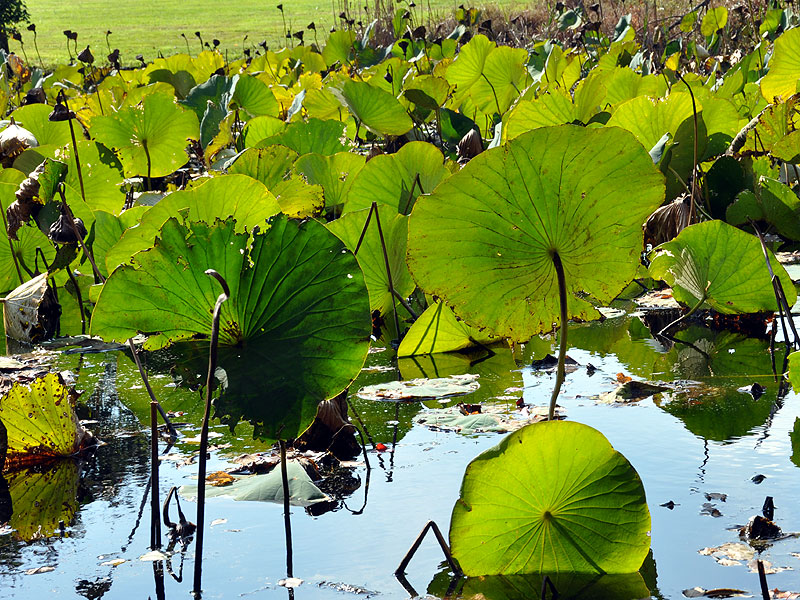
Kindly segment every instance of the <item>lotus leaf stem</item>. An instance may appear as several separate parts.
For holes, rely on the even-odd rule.
[[[158,440],[158,413],[157,411],[158,403],[151,401],[150,406],[151,434],[151,479],[152,483],[151,488],[151,542],[150,547],[154,550],[161,547],[160,539],[161,537],[161,520],[159,496],[159,463]]]
[[[687,319],[697,311],[703,304],[707,300],[705,292],[697,303],[687,312],[665,326],[657,335],[667,337],[670,330]]]
[[[223,293],[218,296],[213,312],[209,356],[209,364],[206,385],[205,409],[201,431],[198,467],[198,483],[196,524],[197,528],[196,549],[194,568],[194,580],[192,594],[197,598],[201,597],[202,559],[204,528],[206,461],[208,442],[208,432],[212,399],[212,386],[217,364],[217,349],[219,333],[219,323],[222,304],[230,298],[230,291],[227,283],[223,277],[213,269],[208,269],[204,273],[217,280],[223,289]]]
[[[568,322],[567,299],[567,294],[565,276],[562,262],[557,251],[553,251],[552,260],[557,275],[559,291],[560,317],[560,339],[558,360],[555,385],[551,398],[548,413],[548,420],[553,420],[555,416],[556,401],[565,377],[565,362],[567,346],[567,326]]]
[[[288,474],[286,452],[286,441],[280,438],[279,442],[281,466],[281,472],[283,491],[284,525],[285,530],[286,550],[287,578],[293,578],[293,557],[290,514],[290,493],[288,479]]]

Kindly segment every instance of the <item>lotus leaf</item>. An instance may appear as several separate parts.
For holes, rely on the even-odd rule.
[[[723,6],[719,6],[714,8],[709,8],[702,20],[701,27],[701,34],[708,37],[713,35],[719,31],[725,28],[728,20],[728,10]]]
[[[111,151],[100,144],[90,141],[81,141],[77,143],[83,181],[83,187],[87,205],[93,210],[104,210],[113,214],[120,214],[125,201],[125,196],[120,187],[123,178],[121,164]],[[66,147],[63,153],[58,156],[68,167],[64,182],[75,190],[80,190],[80,182],[72,145]]]
[[[467,575],[591,573],[602,574],[633,573],[640,568],[649,550],[650,517],[641,480],[629,462],[615,450],[601,433],[581,423],[551,421],[529,425],[503,439],[498,445],[477,457],[467,468],[451,521],[450,538],[453,554]]]
[[[349,212],[369,208],[374,200],[380,205],[388,205],[401,214],[409,214],[417,198],[424,193],[429,193],[451,173],[444,165],[444,158],[438,148],[425,142],[410,142],[402,147],[397,153],[390,155],[379,155],[370,160],[356,176],[349,191],[345,208]]]
[[[280,465],[264,475],[252,475],[239,478],[230,485],[217,487],[206,487],[206,497],[230,497],[238,501],[255,501],[279,503],[283,504],[283,490],[281,470]],[[291,505],[305,507],[322,502],[329,501],[330,497],[323,493],[313,482],[301,464],[294,460],[288,460],[287,465],[287,471]],[[186,486],[181,489],[181,494],[194,500],[196,496],[196,486]]]
[[[8,447],[5,468],[12,469],[62,457],[72,456],[84,448],[91,439],[91,435],[80,424],[75,413],[75,401],[57,373],[51,373],[33,381],[29,386],[17,383],[0,398],[0,418],[7,429]]]
[[[172,98],[163,94],[150,94],[142,100],[141,105],[128,107],[112,115],[93,119],[91,132],[98,141],[107,147],[115,149],[119,154],[126,177],[141,175],[156,177],[168,175],[187,162],[188,158],[184,150],[191,139],[199,140],[199,124],[195,114],[176,105]]]
[[[398,350],[398,357],[413,356],[423,354],[430,354],[442,352],[451,352],[499,341],[496,337],[486,334],[458,319],[450,308],[440,302],[436,302],[425,310],[415,322],[404,337]]]
[[[43,469],[39,467],[33,467],[6,473],[13,511],[9,524],[14,530],[14,537],[24,541],[32,541],[60,534],[60,523],[68,524],[72,522],[78,507],[77,497],[79,475],[77,463],[72,459],[59,460]]]
[[[239,76],[233,94],[233,102],[239,107],[254,117],[261,116],[268,116],[277,117],[280,111],[280,108],[273,93],[266,83],[251,75],[244,74]]]
[[[60,147],[70,144],[71,138],[69,123],[65,121],[57,122],[50,122],[48,118],[53,109],[49,106],[42,104],[33,104],[19,107],[11,115],[19,125],[31,132],[42,147],[50,145]]]
[[[667,282],[673,289],[673,296],[679,301],[691,306],[707,306],[723,314],[742,313],[777,310],[771,282],[762,251],[757,238],[721,221],[713,220],[686,227],[674,240],[660,246],[653,251],[650,272],[653,277]],[[770,252],[772,268],[780,280],[790,306],[794,304],[796,297],[794,285],[785,270]]]
[[[357,392],[358,398],[390,402],[415,401],[444,398],[472,393],[481,387],[477,382],[478,376],[471,374],[463,374],[445,378],[423,379],[417,379],[402,381],[394,381],[363,387]]]
[[[790,433],[792,451],[791,460],[796,466],[800,467],[800,416],[795,421],[793,429]]]
[[[161,226],[172,216],[177,216],[183,211],[189,210],[186,214],[189,220],[212,222],[218,218],[234,217],[237,223],[236,230],[240,232],[265,223],[268,218],[278,213],[280,209],[276,199],[261,183],[243,175],[228,175],[210,179],[191,189],[170,194],[144,214],[138,226],[127,229],[117,243],[110,248],[106,256],[106,265],[110,273],[117,265],[127,263],[132,255],[151,246]]]
[[[373,132],[379,135],[401,135],[406,133],[413,127],[413,122],[401,104],[393,95],[365,82],[349,80],[344,85],[339,93],[343,104],[347,106],[356,119]]]
[[[800,200],[790,187],[772,178],[761,177],[756,192],[745,190],[740,193],[735,202],[728,207],[726,213],[726,221],[732,225],[748,224],[748,219],[755,221],[765,221],[774,227],[778,234],[790,240],[800,240]]]
[[[365,156],[347,152],[341,152],[331,155],[325,155],[317,153],[311,153],[303,155],[295,162],[294,169],[303,175],[309,183],[319,185],[323,188],[325,206],[329,208],[338,207],[343,204],[348,194],[356,175],[365,166]]]
[[[774,103],[785,102],[798,91],[798,80],[800,80],[800,30],[790,29],[775,40],[773,54],[769,62],[769,72],[760,81],[761,91],[767,102]]]
[[[370,296],[370,309],[386,314],[392,310],[396,302],[390,291],[381,241],[375,215],[373,215],[358,251],[357,258],[365,277]],[[391,207],[381,206],[378,209],[394,289],[404,299],[416,288],[405,262],[407,242],[407,217],[396,213]],[[329,224],[328,229],[338,236],[352,252],[356,250],[370,209],[360,211],[349,213]]]
[[[512,140],[506,146],[486,151],[470,161],[464,169],[441,184],[433,193],[418,200],[409,223],[409,266],[418,284],[427,292],[440,296],[459,316],[475,327],[486,327],[491,334],[523,341],[552,328],[559,316],[559,294],[553,255],[558,253],[565,272],[570,317],[591,318],[598,314],[579,294],[585,291],[601,302],[610,302],[634,276],[641,247],[641,222],[663,201],[663,180],[646,152],[629,133],[617,128],[589,129],[567,125],[537,129]]]
[[[314,152],[327,155],[331,155],[349,149],[343,141],[345,125],[341,121],[330,120],[310,119],[309,121],[292,123],[281,132],[270,136],[257,142],[256,147],[264,148],[274,144],[280,144],[290,148],[300,155]],[[248,139],[254,139],[254,133],[250,133]]]

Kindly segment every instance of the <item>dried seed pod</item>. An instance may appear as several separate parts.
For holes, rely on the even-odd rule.
[[[42,87],[36,87],[29,90],[26,94],[24,98],[22,103],[23,105],[36,104],[46,104],[46,95]]]
[[[384,153],[379,146],[373,144],[369,150],[366,156],[366,162],[370,161],[371,159],[377,156],[385,154]]]
[[[15,158],[21,154],[25,149],[38,146],[38,142],[34,135],[29,131],[17,125],[12,116],[10,125],[0,133],[0,163],[5,168],[11,167]]]
[[[483,143],[479,133],[476,129],[472,129],[458,142],[457,149],[458,163],[463,165],[483,151]]]
[[[75,118],[75,114],[74,111],[68,109],[66,105],[65,105],[59,101],[54,107],[48,118],[49,121],[54,122],[66,121]]]
[[[90,50],[89,45],[88,44],[85,49],[80,52],[77,57],[81,62],[88,63],[94,63],[94,57]]]
[[[60,216],[51,226],[48,233],[48,237],[54,242],[61,244],[76,244],[78,240],[75,235],[76,228],[81,240],[84,239],[88,232],[82,220],[78,218],[74,218],[74,228],[70,225],[68,216],[62,211]]]

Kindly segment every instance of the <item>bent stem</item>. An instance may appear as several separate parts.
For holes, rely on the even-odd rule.
[[[552,255],[553,264],[557,275],[559,290],[560,318],[560,341],[555,386],[551,397],[548,414],[548,420],[553,420],[555,416],[556,401],[565,377],[565,363],[567,343],[567,296],[565,276],[563,266],[558,252],[554,251]]]
[[[224,278],[211,268],[204,272],[218,281],[223,289],[223,293],[218,296],[214,309],[211,333],[209,357],[209,365],[206,384],[205,410],[202,424],[199,453],[197,508],[196,523],[197,527],[196,552],[194,567],[194,578],[192,594],[197,598],[201,597],[202,560],[204,525],[206,460],[208,441],[208,431],[212,398],[212,385],[217,363],[217,347],[219,332],[219,323],[222,304],[230,298],[230,291],[227,283]]]

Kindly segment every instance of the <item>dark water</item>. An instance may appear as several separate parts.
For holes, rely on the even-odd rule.
[[[693,327],[678,336],[687,343],[668,347],[653,339],[640,318],[624,316],[570,328],[570,355],[582,366],[568,376],[560,400],[568,418],[597,427],[629,459],[644,481],[652,518],[652,558],[642,579],[654,597],[680,598],[682,589],[732,587],[758,593],[758,580],[745,563],[725,567],[698,550],[740,540],[735,529],[759,511],[767,495],[774,497],[776,522],[787,532],[800,531],[800,468],[791,462],[790,432],[800,412],[800,403],[793,391],[779,398],[767,338]],[[194,544],[186,550],[182,583],[164,573],[162,593],[152,563],[138,559],[148,551],[150,515],[145,493],[149,480],[149,438],[146,394],[128,355],[115,353],[61,354],[56,367],[74,371],[83,390],[81,417],[100,422],[89,426],[106,444],[81,465],[65,464],[56,473],[30,473],[10,480],[16,532],[0,533],[0,598],[9,598],[187,598],[191,587]],[[431,430],[412,421],[419,412],[436,409],[438,403],[389,404],[362,400],[351,397],[374,442],[387,445],[386,452],[370,452],[369,484],[363,462],[351,473],[361,484],[334,510],[317,516],[293,506],[294,575],[305,581],[295,592],[295,598],[408,597],[392,573],[424,524],[432,519],[446,532],[465,467],[476,455],[500,441],[500,434],[465,435]],[[205,530],[204,598],[269,598],[289,595],[277,582],[285,576],[284,532],[281,505],[214,498],[207,500],[206,523],[225,519]],[[519,396],[528,404],[547,404],[554,377],[525,366],[551,348],[551,339],[512,349],[498,348],[493,356],[446,355],[393,362],[389,352],[372,352],[365,371],[353,388],[393,379],[477,372],[481,388],[469,397],[470,403],[505,398],[511,408]],[[181,429],[189,437],[196,435],[201,413],[201,395],[178,386],[164,367],[170,357],[148,357],[154,385],[167,410],[184,412],[177,420],[191,423]],[[598,404],[596,395],[614,389],[617,373],[659,382],[696,382],[670,394],[625,405]],[[417,592],[443,594],[449,582],[441,553],[432,538],[425,541],[408,567],[408,580]],[[791,538],[776,542],[760,556],[775,566],[791,568],[768,576],[770,587],[800,591],[800,540]],[[224,469],[235,455],[265,448],[250,438],[251,430],[241,424],[232,435],[225,426],[213,425],[214,443],[232,446],[213,451],[209,471]],[[161,494],[173,485],[193,484],[197,467],[166,459],[161,466]],[[464,581],[455,584],[467,597],[480,592],[488,598],[528,597],[524,582],[502,588]],[[627,598],[625,583],[613,582],[581,597]],[[737,390],[756,382],[767,390],[759,400]],[[180,442],[168,452],[189,457],[198,445]],[[182,554],[176,553],[170,566],[177,576]],[[24,574],[38,567],[53,567],[45,573]],[[59,507],[55,514],[43,514],[42,506]],[[183,502],[192,521],[195,504]],[[584,366],[589,362],[597,369],[591,377]],[[37,531],[47,537],[25,542]],[[58,532],[58,520],[66,522],[63,536]],[[784,348],[775,347],[779,364]],[[674,501],[674,510],[659,506]],[[766,476],[759,485],[750,478]]]

